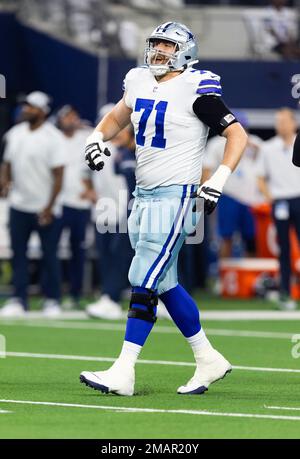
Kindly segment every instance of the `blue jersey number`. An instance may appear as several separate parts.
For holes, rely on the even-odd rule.
[[[155,126],[156,130],[155,135],[152,139],[151,146],[158,148],[165,148],[166,144],[166,140],[164,137],[164,125],[165,115],[168,103],[165,101],[161,101],[157,103],[155,107],[154,106],[155,100],[148,99],[136,98],[135,111],[138,112],[144,110],[139,122],[138,131],[136,135],[136,143],[139,145],[144,146],[145,142],[145,131],[147,122],[154,107],[155,111],[156,109]]]

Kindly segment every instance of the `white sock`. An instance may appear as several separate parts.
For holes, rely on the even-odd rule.
[[[202,353],[203,355],[203,349],[208,346],[212,348],[211,344],[207,338],[205,333],[203,329],[201,327],[201,330],[196,334],[188,338],[186,338],[188,342],[191,346],[196,360]]]
[[[124,341],[120,355],[118,359],[119,362],[123,362],[134,366],[142,349],[142,346],[136,344],[128,341]]]

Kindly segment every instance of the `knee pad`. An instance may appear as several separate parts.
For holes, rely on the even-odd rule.
[[[136,318],[141,319],[148,322],[155,323],[157,319],[154,308],[158,305],[158,297],[156,292],[152,290],[145,289],[145,292],[132,292],[130,304],[128,314],[128,318]],[[133,304],[138,304],[146,306],[146,310],[135,308]]]

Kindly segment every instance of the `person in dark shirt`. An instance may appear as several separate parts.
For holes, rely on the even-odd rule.
[[[119,133],[114,140],[115,144],[118,148],[118,154],[116,159],[115,168],[117,174],[121,174],[125,177],[128,189],[129,196],[129,200],[130,200],[135,189],[136,184],[135,171],[136,166],[135,151],[135,140],[134,133],[132,125],[130,125]]]

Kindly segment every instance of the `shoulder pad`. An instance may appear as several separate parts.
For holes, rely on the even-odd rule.
[[[144,75],[145,71],[149,70],[148,67],[144,66],[139,66],[141,67],[136,67],[129,70],[126,75],[123,81],[123,90],[128,89],[127,87],[128,83],[132,81],[136,78],[140,78],[143,73]]]
[[[207,94],[212,94],[220,96],[222,95],[222,90],[220,82],[220,76],[208,70],[199,70],[191,68],[187,72],[187,81],[195,85],[195,90],[196,94],[202,95]]]

